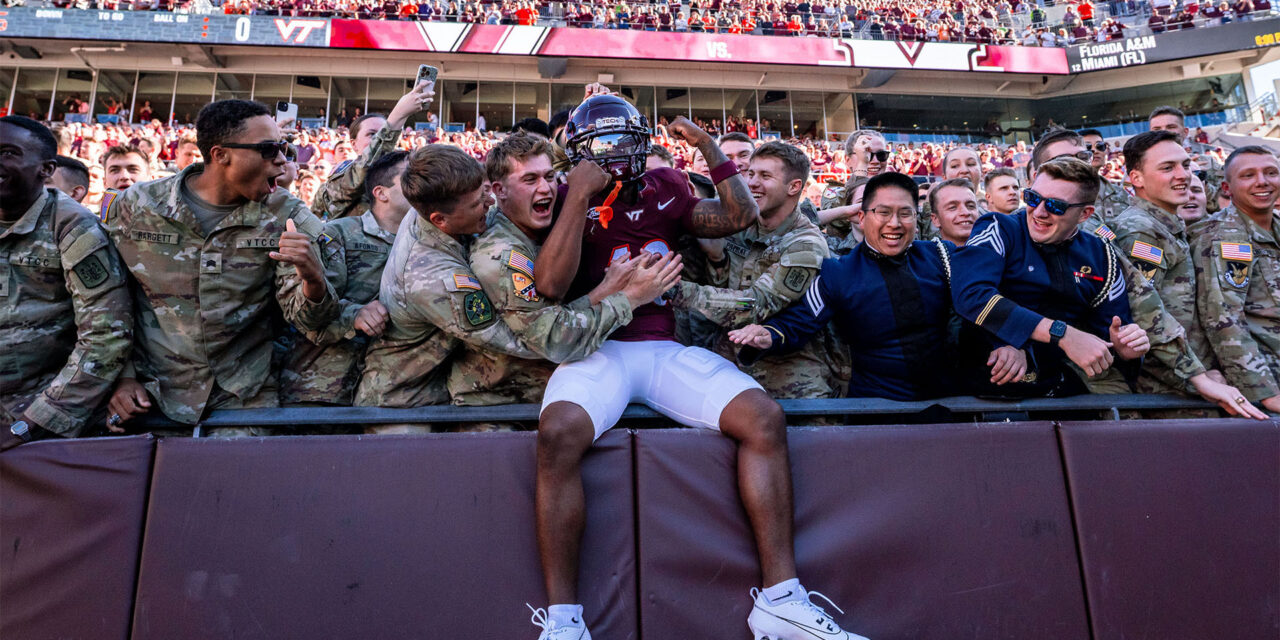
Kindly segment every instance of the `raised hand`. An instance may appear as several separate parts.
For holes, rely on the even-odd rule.
[[[269,257],[278,261],[292,264],[303,283],[304,294],[313,301],[323,301],[326,289],[324,276],[318,260],[312,250],[312,242],[310,237],[298,231],[294,220],[289,218],[286,222],[286,231],[280,235],[278,251],[269,252]]]
[[[1136,324],[1122,325],[1119,317],[1115,315],[1109,329],[1111,342],[1120,358],[1126,360],[1132,360],[1140,357],[1150,350],[1149,338],[1144,330]]]

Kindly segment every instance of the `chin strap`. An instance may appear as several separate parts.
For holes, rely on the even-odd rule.
[[[614,187],[603,203],[596,208],[598,219],[604,229],[608,229],[609,224],[613,216],[613,212],[611,205],[620,193],[622,186],[622,182],[615,180]]]

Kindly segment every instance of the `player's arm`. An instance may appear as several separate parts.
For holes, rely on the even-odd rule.
[[[539,294],[556,301],[564,299],[577,273],[581,256],[582,238],[586,222],[590,199],[609,185],[610,177],[606,172],[592,161],[581,161],[567,175],[568,187],[566,195],[556,220],[535,261],[534,271],[538,276]]]
[[[686,225],[690,233],[698,237],[713,238],[723,237],[744,229],[754,223],[758,217],[758,207],[748,188],[745,177],[739,174],[711,136],[684,117],[678,117],[669,127],[672,136],[698,149],[712,169],[714,179],[719,171],[733,171],[731,175],[716,182],[718,199],[704,199],[695,204]]]
[[[73,307],[76,330],[75,346],[60,372],[36,397],[23,414],[29,421],[44,429],[66,437],[78,435],[93,411],[106,398],[128,359],[133,335],[132,300],[127,287],[127,272],[118,254],[107,238],[106,232],[91,220],[83,219],[61,242],[70,244],[61,254],[62,265]]]

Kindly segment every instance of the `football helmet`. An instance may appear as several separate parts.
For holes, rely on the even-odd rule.
[[[647,119],[634,106],[616,95],[598,95],[588,98],[571,112],[565,130],[567,155],[575,163],[585,160],[595,162],[618,182],[626,183],[636,181],[644,174],[646,162],[651,146],[651,133]]]

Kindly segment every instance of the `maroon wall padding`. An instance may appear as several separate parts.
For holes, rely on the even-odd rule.
[[[1280,637],[1280,430],[1276,423],[1239,420],[1125,421],[1062,424],[1061,433],[1075,516],[1081,535],[1080,545],[1095,636],[1099,640],[1126,638],[1201,638],[1253,640]]]
[[[896,426],[791,429],[789,438],[796,497],[797,559],[802,583],[830,597],[847,612],[843,616],[826,607],[847,629],[877,639],[982,638],[1074,640],[1089,637],[1084,597],[1057,440],[1050,422],[988,425]],[[713,640],[750,638],[745,621],[752,605],[747,591],[760,582],[759,568],[744,509],[736,498],[736,446],[720,434],[695,430],[639,431],[636,436],[642,636],[646,640]]]
[[[159,444],[139,581],[133,636],[140,639],[422,638],[457,639],[537,638],[526,604],[547,606],[533,528],[534,433],[500,433],[438,436],[313,437],[225,440],[165,440]],[[626,431],[614,430],[589,453],[584,473],[589,505],[581,591],[587,619],[598,638],[637,638],[632,442]]]
[[[68,639],[123,639],[128,638],[154,440],[148,436],[83,440],[50,440],[27,444],[0,454],[0,638],[19,640]]]

